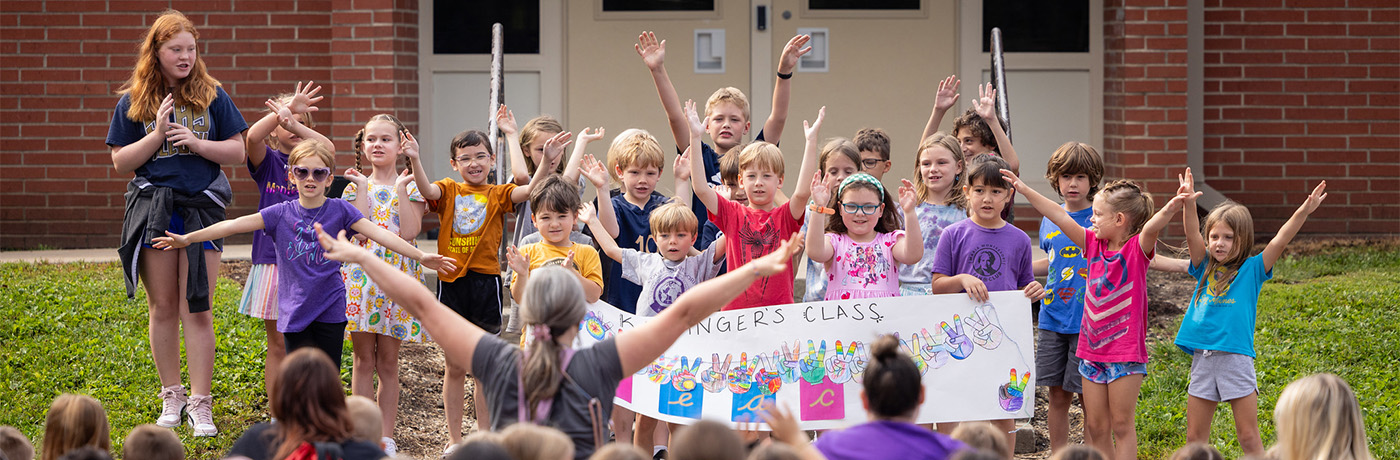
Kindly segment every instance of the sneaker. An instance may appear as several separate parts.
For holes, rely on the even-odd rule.
[[[454,444],[450,444],[446,446],[443,452],[442,457],[444,459],[448,458],[452,454],[460,448],[461,444],[459,442]]]
[[[383,451],[390,457],[396,457],[396,445],[393,439],[389,437],[382,437],[381,442],[383,445]]]
[[[214,424],[212,412],[212,397],[207,395],[194,395],[189,398],[188,420],[193,430],[194,437],[212,437],[217,435],[218,431]]]
[[[183,412],[187,405],[187,399],[183,385],[173,385],[175,386],[165,387],[158,393],[158,397],[163,401],[161,414],[155,423],[159,426],[166,428],[172,428],[180,425],[182,418]]]
[[[667,459],[668,454],[667,449],[663,448],[656,451],[653,457],[653,460],[663,460]]]

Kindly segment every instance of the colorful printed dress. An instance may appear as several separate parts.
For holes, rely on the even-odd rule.
[[[424,342],[430,340],[418,320],[410,315],[407,310],[394,304],[363,271],[359,265],[347,263],[341,268],[346,287],[346,304],[347,332],[371,332],[410,342]],[[366,218],[383,228],[397,234],[400,226],[399,199],[393,185],[369,184],[370,211]],[[424,282],[420,264],[416,261],[389,250],[372,240],[365,240],[362,245],[390,265],[416,278],[420,283]],[[408,183],[409,201],[426,202],[414,183]],[[345,200],[354,200],[357,195],[356,185],[352,183],[345,190],[343,196]],[[410,241],[415,247],[417,242]]]
[[[898,263],[893,259],[892,247],[905,233],[902,229],[887,233],[877,233],[872,241],[864,243],[854,241],[845,234],[829,233],[825,235],[833,248],[834,254],[826,274],[827,280],[826,300],[856,299],[890,297],[896,297],[900,294],[897,270]]]

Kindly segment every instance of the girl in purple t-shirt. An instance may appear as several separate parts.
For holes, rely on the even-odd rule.
[[[307,346],[321,348],[335,363],[339,364],[345,331],[345,286],[340,273],[340,263],[326,258],[313,230],[318,226],[329,232],[360,233],[389,249],[417,260],[430,269],[455,269],[453,262],[438,254],[422,252],[398,236],[364,218],[360,212],[344,200],[325,198],[324,190],[330,183],[334,157],[330,145],[315,141],[304,141],[290,153],[291,168],[287,180],[297,188],[298,199],[271,206],[257,213],[222,222],[184,236],[166,231],[167,236],[153,239],[156,248],[169,250],[238,233],[266,230],[275,245],[279,283],[277,330],[284,334],[286,351]]]
[[[329,139],[312,129],[315,125],[310,113],[319,110],[314,104],[324,98],[316,95],[321,88],[309,82],[304,87],[299,82],[294,93],[281,95],[275,99],[269,99],[264,103],[269,109],[268,113],[250,127],[245,138],[245,150],[249,172],[258,185],[260,196],[258,207],[260,211],[270,206],[297,199],[297,192],[289,184],[287,178],[287,153],[306,139],[317,140],[331,145]],[[264,370],[265,384],[268,394],[272,394],[272,389],[285,354],[283,336],[277,329],[277,287],[276,256],[272,241],[265,231],[253,231],[252,264],[238,308],[239,313],[264,320],[267,348]]]

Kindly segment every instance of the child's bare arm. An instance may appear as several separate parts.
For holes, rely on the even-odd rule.
[[[295,92],[287,105],[269,98],[265,103],[271,112],[257,121],[246,133],[245,146],[245,154],[250,165],[257,168],[265,158],[266,152],[264,140],[271,134],[278,125],[305,140],[314,140],[323,143],[334,151],[334,145],[327,137],[296,120],[294,114],[315,112],[320,109],[314,105],[325,97],[316,95],[320,90],[321,86],[314,86],[314,82],[309,82],[305,85],[298,81]]]
[[[434,253],[429,253],[421,250],[403,239],[398,235],[383,228],[365,218],[361,218],[351,224],[350,228],[385,247],[389,250],[418,261],[425,267],[434,270],[449,273],[456,270],[454,259]]]
[[[585,203],[579,213],[579,219],[583,220],[597,238],[594,239],[602,250],[603,254],[619,263],[623,262],[623,250],[619,247],[614,239],[606,236],[606,229],[600,221],[600,217],[595,211],[594,206],[590,203]]]
[[[400,173],[395,185],[395,190],[399,200],[398,212],[400,216],[399,236],[408,241],[414,240],[421,230],[423,217],[426,210],[426,204],[420,201],[413,201],[408,186],[414,179],[412,173],[406,170]]]
[[[166,250],[183,248],[193,243],[197,243],[226,237],[231,235],[264,229],[264,223],[261,213],[256,212],[235,219],[222,221],[185,235],[181,235],[166,231],[166,237],[158,237],[153,239],[152,244],[155,248]]]
[[[245,137],[245,153],[248,163],[254,168],[258,168],[266,155],[265,140],[277,127],[280,119],[278,113],[275,111],[267,114],[250,126]],[[274,103],[270,98],[265,104],[271,107]]]
[[[1190,259],[1182,259],[1163,256],[1159,254],[1151,260],[1149,264],[1149,269],[1157,271],[1173,273],[1188,273]]]
[[[1038,259],[1032,262],[1033,275],[1037,277],[1041,277],[1048,276],[1049,263],[1049,259]]]
[[[983,281],[970,274],[961,274],[950,276],[939,273],[933,273],[931,281],[931,294],[945,294],[965,292],[976,302],[986,302],[989,298],[989,294]]]
[[[1313,211],[1317,209],[1327,196],[1325,192],[1326,182],[1322,181],[1310,194],[1306,200],[1283,226],[1262,252],[1264,267],[1266,271],[1270,271],[1277,260]],[[1234,244],[1247,244],[1248,242],[1238,242]]]
[[[427,200],[436,200],[441,198],[443,194],[441,188],[439,187],[428,178],[425,168],[421,160],[419,151],[415,149],[411,152],[404,152],[410,162],[413,175],[414,181],[418,188],[421,195]],[[416,139],[406,129],[402,133],[405,139],[410,140],[417,144]]]
[[[914,264],[921,260],[924,252],[923,241],[916,213],[916,207],[919,202],[914,184],[907,179],[903,179],[898,190],[899,204],[904,212],[905,234],[892,248],[894,259],[901,264]]]
[[[638,38],[638,43],[633,46],[651,73],[660,100],[678,148],[684,150],[689,147],[691,141],[686,116],[683,112],[680,100],[664,66],[665,52],[665,40],[658,41],[654,33],[649,31],[643,31]]]
[[[521,301],[525,286],[528,281],[530,274],[530,257],[513,245],[508,247],[506,253],[507,263],[514,275],[510,285],[510,291],[512,299],[518,306]]]
[[[1058,227],[1077,246],[1084,249],[1086,235],[1085,230],[1058,204],[1040,194],[1020,180],[1011,170],[1001,170],[1004,179],[1012,184],[1016,191],[1020,193],[1043,215]]]
[[[690,208],[694,193],[691,184],[691,158],[687,155],[677,155],[673,165],[673,172],[675,180],[675,188],[676,192],[674,199],[679,203]]]
[[[606,233],[598,233],[595,229],[595,236],[607,236],[602,239],[616,238],[620,231],[615,212],[607,187],[610,177],[602,163],[591,155],[587,155],[580,170],[595,187],[597,198],[597,219],[601,224]]]
[[[544,179],[547,175],[552,173],[547,166],[557,158],[571,142],[572,133],[565,131],[555,135],[546,141],[544,148],[544,157],[541,162],[542,166],[537,168],[529,184],[518,186],[512,191],[510,196],[512,203],[519,203],[528,200],[533,187]],[[517,135],[513,142],[518,146],[519,142]]]
[[[775,145],[779,143],[787,119],[790,97],[791,76],[801,56],[811,51],[811,47],[802,47],[810,41],[811,37],[807,35],[796,35],[784,47],[779,62],[777,72],[780,76],[776,78],[770,115],[763,127],[764,140]],[[781,77],[786,74],[789,78]]]
[[[594,131],[590,132],[590,128],[586,127],[579,133],[578,138],[571,155],[563,171],[562,176],[570,183],[577,183],[581,173],[580,169],[587,145],[604,137],[605,130],[601,127]]]
[[[1202,193],[1188,194],[1183,192],[1176,195],[1144,224],[1139,237],[1139,244],[1144,256],[1150,256],[1149,251],[1155,253],[1155,248],[1159,234],[1171,219],[1172,215],[1180,211],[1188,197],[1197,197]]]
[[[1182,210],[1183,226],[1191,264],[1199,264],[1207,255],[1205,244],[1199,227],[1200,223],[1197,213],[1197,205],[1194,193],[1194,178],[1189,167],[1178,177],[1179,183],[1178,193],[1188,193],[1187,198]],[[1157,264],[1157,257],[1152,261]]]
[[[979,85],[979,99],[973,101],[974,110],[988,125],[992,132],[997,143],[998,151],[1014,173],[1019,174],[1019,159],[1009,138],[1003,129],[995,111],[996,89],[989,83],[985,85]]]
[[[811,193],[811,182],[802,179],[814,176],[818,167],[817,163],[820,151],[818,144],[820,128],[824,120],[825,110],[824,106],[819,110],[816,120],[810,124],[804,119],[805,146],[798,178],[796,189],[789,202],[789,209],[794,219],[802,219],[805,213],[806,207],[802,204],[809,201]]]
[[[818,263],[824,264],[830,261],[834,254],[834,250],[824,231],[827,223],[827,214],[820,212],[813,212],[808,219],[808,230],[806,234],[806,249],[808,257]],[[822,181],[819,174],[813,174],[810,185],[812,198],[816,205],[825,207],[830,199],[830,192]]]
[[[715,248],[712,262],[717,263],[725,258],[727,246],[727,236],[721,235],[712,242],[712,246]]]
[[[960,82],[955,75],[951,75],[939,83],[938,89],[936,94],[934,108],[921,136],[919,142],[937,132],[940,125],[948,110],[955,105],[960,96],[958,89]]]
[[[689,126],[689,135],[690,141],[682,154],[691,165],[691,178],[701,178],[705,177],[703,161],[696,161],[694,153],[699,151],[700,136],[703,131],[703,125],[700,120],[693,100],[687,100],[684,110]],[[691,181],[691,187],[695,195],[708,210],[718,212],[718,197],[714,189],[713,190],[704,179]]]
[[[352,167],[345,170],[342,176],[351,183],[345,189],[344,195],[350,195],[353,191],[353,196],[347,199],[341,198],[349,203],[359,211],[361,215],[370,215],[370,199],[365,196],[369,194],[369,178],[365,176],[357,169]]]
[[[529,173],[519,135],[518,126],[512,112],[508,108],[506,104],[502,104],[498,108],[496,115],[497,126],[507,140],[508,159],[510,163],[512,182],[518,185],[526,185],[531,178]]]

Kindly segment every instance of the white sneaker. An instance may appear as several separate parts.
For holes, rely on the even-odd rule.
[[[393,439],[389,437],[382,437],[381,441],[383,445],[383,451],[390,457],[396,457],[396,445]]]
[[[457,450],[462,446],[459,442],[454,444],[450,444],[447,446],[445,448],[442,455],[442,458],[446,459]]]
[[[214,423],[212,412],[212,397],[207,395],[194,395],[189,398],[188,420],[193,430],[194,437],[212,437],[217,435],[218,431]]]
[[[185,388],[181,385],[173,385],[175,386],[165,387],[158,393],[158,397],[163,401],[161,414],[155,423],[159,426],[166,428],[172,428],[181,424],[183,412],[187,405],[187,398],[185,392]]]

